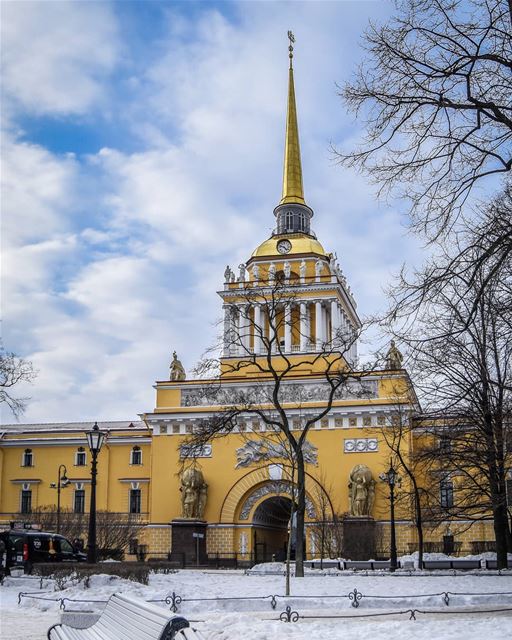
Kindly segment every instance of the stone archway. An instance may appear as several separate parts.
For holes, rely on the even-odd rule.
[[[259,503],[255,510],[252,518],[253,548],[255,563],[268,562],[274,559],[281,561],[286,558],[286,548],[289,532],[289,525],[292,502],[288,496],[275,495],[265,499]]]

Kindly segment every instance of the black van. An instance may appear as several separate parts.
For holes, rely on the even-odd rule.
[[[0,532],[0,547],[5,549],[1,559],[2,569],[7,570],[14,566],[23,566],[26,573],[31,573],[33,563],[56,562],[86,562],[86,555],[73,546],[67,538],[58,534],[30,529],[13,529]]]

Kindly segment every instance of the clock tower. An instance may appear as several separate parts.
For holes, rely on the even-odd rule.
[[[289,33],[290,42],[289,49],[288,96],[284,157],[282,196],[274,211],[277,225],[270,237],[259,245],[245,264],[239,266],[237,275],[228,267],[225,273],[224,289],[219,292],[224,304],[224,322],[223,375],[227,377],[229,369],[240,371],[237,361],[253,357],[264,356],[271,341],[273,351],[287,357],[304,359],[304,354],[311,354],[310,361],[315,361],[315,354],[334,350],[343,351],[348,367],[355,367],[357,355],[357,337],[361,324],[356,309],[356,304],[346,279],[333,254],[326,251],[311,228],[312,208],[305,203],[294,81],[293,58],[293,35]],[[268,301],[272,296],[275,302],[276,286],[279,290],[280,303],[280,320],[275,322],[269,317],[276,309],[269,309]],[[255,370],[244,366],[244,374],[251,375]],[[273,341],[272,330],[277,334]]]

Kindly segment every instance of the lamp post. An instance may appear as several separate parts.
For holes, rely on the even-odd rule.
[[[396,546],[395,523],[394,500],[394,496],[395,486],[400,485],[401,479],[393,467],[392,461],[390,467],[386,473],[383,473],[379,475],[380,480],[388,484],[390,492],[390,518],[391,522],[390,549],[390,572],[394,572],[397,567],[397,550]]]
[[[91,490],[89,518],[88,539],[87,562],[95,564],[97,560],[96,537],[96,488],[97,466],[97,457],[100,451],[104,441],[105,433],[100,430],[96,421],[91,431],[86,432],[86,436],[89,449],[91,453]]]
[[[56,532],[60,534],[60,524],[61,502],[61,489],[67,487],[71,481],[67,477],[67,470],[65,465],[61,464],[58,469],[58,478],[57,483],[51,483],[49,487],[57,489],[57,513]]]

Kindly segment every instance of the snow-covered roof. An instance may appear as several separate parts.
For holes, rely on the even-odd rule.
[[[10,434],[33,433],[38,432],[42,433],[47,432],[82,432],[91,430],[95,422],[89,421],[87,422],[42,423],[28,424],[17,423],[13,424],[5,424],[0,427],[0,433]],[[138,419],[133,421],[98,421],[99,430],[110,431],[134,431],[147,430],[146,424]]]

